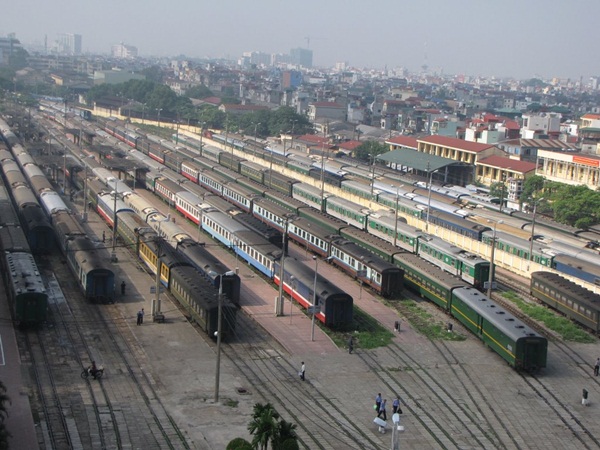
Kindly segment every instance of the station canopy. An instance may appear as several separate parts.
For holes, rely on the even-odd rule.
[[[377,156],[377,160],[384,161],[393,166],[401,166],[413,168],[417,171],[428,173],[437,170],[453,165],[463,164],[452,159],[442,157],[417,151],[412,149],[405,148],[397,150],[393,150],[384,154]]]

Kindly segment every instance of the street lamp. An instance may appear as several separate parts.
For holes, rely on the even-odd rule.
[[[404,432],[404,426],[400,425],[400,413],[396,413],[392,415],[393,426],[392,429],[392,441],[391,450],[399,450],[398,434]]]
[[[282,316],[284,313],[283,308],[284,296],[283,291],[284,279],[283,281],[284,273],[284,267],[286,252],[286,240],[287,232],[288,228],[289,218],[286,217],[283,225],[282,236],[282,247],[281,260],[279,268],[279,291],[275,307],[275,312],[276,316]]]
[[[144,125],[145,113],[145,111],[146,103],[143,103],[142,106],[142,125]]]
[[[357,270],[357,275],[359,279],[360,283],[359,296],[359,303],[362,299],[363,281],[364,276],[365,278],[366,276],[366,266],[364,266],[364,261],[365,257],[361,255],[360,260],[360,264],[358,272]]]
[[[206,122],[202,122],[201,126],[200,141],[200,151],[202,154],[203,144],[203,138],[204,128],[206,124]]]
[[[402,186],[403,188],[403,185],[399,185],[396,189],[396,193],[395,212],[395,218],[394,237],[393,244],[395,247],[397,243],[398,225],[398,219],[399,199],[399,191]]]
[[[160,127],[160,114],[162,110],[162,108],[158,108],[157,110],[158,112],[158,127]]]
[[[219,400],[220,365],[221,345],[222,333],[222,276],[230,276],[235,273],[232,271],[228,271],[223,274],[219,274],[219,282],[218,299],[217,297],[218,305],[218,311],[217,330],[216,334],[217,340],[217,353],[216,364],[215,387],[214,400],[216,404]]]
[[[111,260],[113,262],[117,262],[118,260],[116,253],[116,247],[117,225],[117,192],[113,190],[111,194],[113,197],[113,232]]]
[[[491,245],[492,245],[491,249],[490,266],[488,279],[487,296],[491,299],[493,279],[494,279],[495,264],[494,263],[495,255],[496,241],[497,225],[504,223],[502,219],[494,223],[493,232]]]
[[[317,303],[319,300],[316,292],[317,284],[318,264],[319,260],[316,255],[313,255],[313,259],[315,262],[315,269],[313,287],[312,315],[311,334],[311,341],[315,341],[314,340],[315,315],[318,313],[317,308]],[[332,259],[332,257],[329,257],[324,259],[328,261]]]
[[[83,196],[84,208],[82,218],[82,222],[87,222],[88,215],[87,212],[87,206],[88,184],[87,180],[88,176],[88,167],[85,158],[93,158],[93,155],[80,154],[81,161],[84,166],[85,173],[84,178],[84,189]]]
[[[293,310],[294,294],[295,289],[296,285],[296,278],[292,275],[290,278],[291,291],[290,304],[290,326],[292,323],[292,314]]]
[[[429,221],[431,205],[432,180],[433,174],[437,172],[439,170],[436,170],[429,172],[430,165],[428,161],[427,165],[427,169],[429,176],[428,197],[428,203],[426,217],[426,232],[429,232]]]
[[[535,222],[538,203],[545,199],[542,197],[543,198],[536,199],[532,199],[533,207],[533,211],[532,224],[530,241],[529,254],[529,262],[533,261],[533,246],[534,238]]]

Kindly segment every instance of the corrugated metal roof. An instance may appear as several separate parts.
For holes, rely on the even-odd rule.
[[[410,167],[424,172],[437,170],[450,165],[462,163],[451,159],[425,153],[410,149],[403,149],[401,150],[394,150],[378,156],[377,159],[399,165]]]

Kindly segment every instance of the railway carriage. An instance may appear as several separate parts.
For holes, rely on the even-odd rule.
[[[377,196],[377,202],[390,208],[395,211],[397,207],[399,214],[406,216],[417,217],[415,218],[424,219],[424,213],[422,205],[419,205],[405,198],[396,196],[396,194],[392,194],[385,192],[383,192]]]
[[[414,253],[418,252],[419,239],[426,234],[412,227],[405,222],[403,218],[399,217],[397,223],[395,215],[382,215],[377,213],[369,215],[367,225],[367,229],[369,233],[395,245],[407,251]],[[394,233],[396,236],[394,240]]]
[[[199,184],[203,187],[211,192],[222,195],[223,189],[223,185],[229,182],[229,180],[223,176],[216,173],[205,170],[199,174]]]
[[[79,281],[80,286],[86,299],[97,302],[105,303],[114,301],[115,289],[115,277],[113,272],[105,266],[105,258],[100,255],[94,243],[86,237],[77,237],[66,242],[66,247],[65,254],[70,267],[73,273]]]
[[[263,184],[258,183],[255,181],[245,177],[240,177],[235,181],[240,185],[245,187],[261,196],[268,190]]]
[[[229,169],[234,172],[238,174],[240,173],[240,165],[245,159],[233,154],[226,152],[221,152],[219,156],[219,164],[224,167]]]
[[[447,311],[449,310],[452,299],[452,291],[457,288],[467,286],[465,282],[461,280],[457,277],[442,270],[435,265],[411,253],[402,252],[394,254],[393,260],[395,264],[404,270],[404,285],[415,292]]]
[[[327,257],[329,254],[330,244],[327,236],[331,233],[325,229],[305,218],[297,217],[288,222],[288,237],[298,244],[323,257]]]
[[[219,288],[220,283],[223,283],[222,291],[233,304],[240,305],[240,294],[241,282],[238,273],[231,273],[230,269],[215,257],[202,245],[190,239],[185,239],[177,243],[177,251],[186,257],[190,262],[215,289]]]
[[[340,234],[342,229],[349,227],[348,224],[340,220],[325,213],[323,213],[313,208],[302,208],[298,210],[298,215],[305,218],[322,227],[329,230],[330,234]]]
[[[293,218],[294,216],[289,210],[265,198],[255,198],[252,205],[252,214],[260,220],[269,225],[282,232],[284,231],[285,224],[286,220]]]
[[[396,298],[401,293],[403,282],[403,272],[401,268],[363,248],[352,242],[338,236],[331,238],[329,255],[332,257],[332,263],[339,267],[348,274],[364,283],[384,297]]]
[[[328,280],[318,274],[316,278],[316,290],[314,289],[315,283],[315,273],[313,269],[304,265],[293,258],[286,258],[284,264],[283,289],[298,303],[305,308],[313,307],[315,302],[320,307],[320,311],[314,317],[330,328],[341,330],[350,329],[353,324],[353,298]],[[275,261],[275,282],[279,286],[279,261]]]
[[[298,212],[299,208],[307,207],[306,203],[300,201],[291,197],[291,194],[286,195],[276,191],[272,190],[267,190],[264,194],[265,198],[289,210],[289,212],[296,213]]]
[[[216,162],[214,163],[219,163],[220,155],[224,151],[212,145],[204,145],[203,149],[202,150],[202,157],[210,160]]]
[[[366,229],[368,217],[372,210],[370,210],[340,197],[333,196],[328,198],[325,207],[325,212],[330,215],[337,218],[350,225],[352,225],[359,229],[364,230]]]
[[[548,267],[552,266],[552,254],[547,254],[545,247],[540,245],[534,241],[533,246],[531,246],[531,243],[513,236],[508,233],[500,231],[492,232],[494,231],[487,231],[482,233],[481,241],[487,245],[491,245],[495,238],[495,245],[497,249],[516,256],[523,259],[532,260],[536,263]],[[530,255],[530,246],[532,250],[533,258]]]
[[[430,235],[426,235],[419,239],[418,255],[450,273],[455,275],[479,289],[484,289],[484,283],[489,279],[490,264],[485,260],[456,246]]]
[[[600,332],[600,295],[588,290],[577,284],[557,274],[550,272],[541,271],[531,273],[530,294],[554,309],[558,310],[572,320],[592,330],[596,333]]]
[[[263,166],[256,163],[249,161],[245,160],[240,162],[240,175],[244,176],[250,179],[259,183],[264,184],[265,174],[267,170]]]
[[[344,191],[362,198],[374,201],[376,201],[378,196],[382,191],[373,188],[370,183],[366,182],[362,182],[357,180],[344,180],[341,185],[341,189]]]
[[[184,192],[185,190],[181,185],[169,179],[163,177],[156,180],[155,187],[155,192],[161,198],[171,207],[175,206],[176,202],[176,195],[181,192]]]
[[[264,184],[271,189],[272,189],[285,195],[292,196],[292,188],[294,184],[299,182],[293,178],[284,175],[278,172],[273,170],[269,170],[264,177]]]
[[[393,256],[397,253],[402,252],[402,250],[396,246],[374,235],[361,230],[359,230],[353,227],[345,227],[340,230],[339,235],[352,241],[375,254],[388,261],[393,263]]]
[[[541,336],[501,306],[494,302],[477,290],[470,287],[453,289],[452,295],[451,314],[492,349],[517,370],[522,370],[533,372],[546,367],[547,355],[547,339]]]
[[[292,185],[292,197],[320,211],[325,211],[327,200],[332,195],[326,192],[322,192],[322,190],[305,183],[296,183]]]
[[[303,175],[308,176],[311,168],[311,164],[308,164],[302,161],[294,160],[295,159],[290,159],[286,162],[285,166],[290,170],[299,173]]]
[[[208,282],[198,275],[197,269],[190,267],[174,267],[171,273],[170,291],[183,307],[193,322],[197,323],[200,327],[211,339],[215,339],[218,328],[218,319],[219,307],[218,292],[209,288]],[[226,298],[221,300],[222,323],[221,327],[222,339],[226,339],[234,335],[236,321],[237,307]]]
[[[133,212],[133,209],[127,206],[125,202],[117,196],[116,201],[113,194],[109,193],[99,193],[97,199],[97,212],[108,224],[112,228],[114,228],[114,220],[120,218],[120,214],[124,212]],[[116,205],[116,211],[114,210]]]
[[[228,183],[223,186],[222,194],[225,199],[242,210],[246,212],[252,211],[252,204],[255,198],[261,198],[261,195],[250,189],[238,183]]]
[[[600,267],[592,263],[581,258],[577,258],[572,256],[562,254],[554,256],[552,263],[552,267],[556,270],[567,275],[573,276],[595,285],[600,285]]]
[[[29,326],[34,326],[39,325],[45,321],[47,316],[48,302],[48,295],[34,259],[30,253],[25,251],[9,251],[5,250],[2,259],[2,270],[7,296],[11,304],[11,309],[14,315],[13,317],[18,325]]]

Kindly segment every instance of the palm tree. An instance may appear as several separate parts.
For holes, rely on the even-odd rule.
[[[6,388],[2,381],[0,381],[0,450],[8,449],[8,440],[11,435],[6,428],[4,421],[8,416],[8,412],[6,408],[6,403],[11,404],[9,396],[6,393]]]
[[[297,439],[297,435],[295,431],[294,431],[297,427],[297,425],[282,419],[278,422],[275,435],[272,439],[272,445],[273,449],[277,450],[290,449],[298,448]]]
[[[259,403],[254,405],[253,412],[253,418],[248,427],[249,432],[253,435],[252,445],[256,448],[260,447],[261,449],[266,450],[269,443],[277,433],[279,414],[274,408],[272,404],[268,403],[264,405]]]

